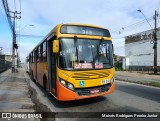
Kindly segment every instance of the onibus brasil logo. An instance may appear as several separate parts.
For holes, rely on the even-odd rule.
[[[10,120],[12,118],[23,118],[21,119],[28,118],[34,118],[38,119],[42,118],[41,114],[37,113],[2,113],[2,118],[4,118]]]

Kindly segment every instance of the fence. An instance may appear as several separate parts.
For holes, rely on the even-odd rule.
[[[5,70],[11,68],[11,62],[6,60],[5,61],[5,56],[2,56],[1,54],[0,59],[0,72]]]

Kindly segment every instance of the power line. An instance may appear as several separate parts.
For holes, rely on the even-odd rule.
[[[18,36],[30,38],[44,38],[46,36],[36,35],[28,35],[16,34]]]
[[[15,11],[17,11],[16,7],[16,3],[15,0],[14,1]]]
[[[19,24],[18,28],[19,26],[19,28],[17,33],[20,34],[21,29],[20,31],[21,25],[21,20],[20,18]],[[19,9],[21,13],[21,0],[19,0]],[[18,39],[20,43],[20,35],[18,38]]]
[[[125,29],[126,31],[123,32],[126,32],[127,31],[128,33],[129,31],[126,30],[128,30],[131,29],[132,31],[140,27],[140,25],[142,25],[144,22],[143,23],[142,22],[138,22],[138,24],[137,23],[136,24],[132,24],[133,28],[131,27],[131,25],[127,26],[123,28],[124,29],[124,28],[128,28],[128,29]],[[125,35],[125,36],[117,36],[117,37],[112,37],[113,40],[115,40],[115,39],[122,39],[125,38],[130,35]],[[152,18],[149,18],[149,21],[154,20]],[[133,26],[136,25],[136,26]],[[159,17],[160,18],[160,17]],[[130,27],[130,28],[129,27]],[[123,40],[122,41],[123,41]],[[119,42],[118,43],[119,43]]]
[[[160,0],[159,2],[159,7],[157,11],[158,15],[160,14]],[[157,23],[157,27],[158,26],[160,18],[160,16]]]
[[[127,31],[128,32],[130,30],[134,31],[133,30],[138,28],[144,24],[145,22],[146,24],[146,19],[143,20],[139,22],[135,23],[134,23],[130,25],[123,27],[120,29],[113,31],[110,32],[113,33],[119,33],[123,32],[123,33]],[[153,17],[148,17],[150,18],[147,18],[148,23],[149,21],[153,21]],[[159,18],[160,18],[160,17],[159,16]]]
[[[2,0],[4,8],[8,22],[10,27],[11,31],[13,31],[13,25],[11,19],[10,13],[7,0]]]
[[[137,22],[129,25],[125,27],[122,28],[124,29],[127,28],[137,25],[142,24],[145,22],[146,22],[146,20],[142,20],[142,21]],[[113,31],[110,33],[118,32],[123,29],[120,29]],[[148,20],[153,19],[153,17],[149,17]]]
[[[8,3],[7,0],[2,0],[4,8],[8,21],[9,25],[13,35],[12,48],[12,72],[15,72],[15,49],[19,49],[18,48],[16,41],[16,35],[15,26],[16,28],[17,23],[17,19],[20,19],[21,17],[20,15],[18,18],[17,14],[22,14],[20,13],[22,12],[18,13],[17,11],[12,12],[13,11],[9,11]],[[14,15],[12,17],[10,14],[11,13]],[[11,18],[13,18],[13,22],[12,23]],[[15,5],[15,11],[16,9],[16,3]],[[16,25],[15,24],[16,21]],[[15,1],[14,2],[15,4]]]
[[[141,10],[136,10],[141,13],[142,13],[142,14],[150,27],[151,27],[152,30],[153,28],[146,17],[145,16]]]
[[[21,0],[19,0],[20,4],[20,12],[21,10]]]
[[[158,14],[159,13],[160,7],[160,0],[159,2],[159,6],[157,10]]]
[[[160,17],[158,18],[157,27],[159,24]]]
[[[114,46],[114,49],[116,49],[124,47],[124,48],[122,49],[129,50],[131,49],[126,49],[125,46],[129,45],[129,46],[133,47],[137,47],[135,46],[142,44],[150,42],[148,41],[150,40],[146,41],[142,42],[143,41],[137,42],[126,44],[124,42],[124,45],[118,46],[116,47]],[[118,44],[122,42],[117,42],[119,43],[115,43],[114,45]],[[141,48],[136,48],[139,49],[143,49]],[[160,41],[160,40],[159,39],[159,41]]]

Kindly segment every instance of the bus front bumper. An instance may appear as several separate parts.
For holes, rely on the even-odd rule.
[[[91,90],[93,89],[79,89],[77,90],[76,88],[75,91],[70,90],[62,85],[61,86],[60,82],[57,81],[57,93],[58,97],[57,95],[57,100],[63,101],[67,101],[76,100],[89,98],[101,96],[109,94],[113,92],[114,92],[115,86],[115,81],[113,82],[111,86],[107,87],[106,86],[102,86],[102,87],[104,91],[104,92],[101,91],[97,93],[96,92],[92,94],[85,94],[85,96],[83,92],[85,92]],[[94,89],[97,90],[95,89],[99,90],[99,89],[95,88],[92,88]],[[100,91],[101,89],[102,91],[101,87],[100,87]]]

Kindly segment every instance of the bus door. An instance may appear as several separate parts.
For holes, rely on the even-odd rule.
[[[49,40],[47,45],[48,47],[47,46],[48,50],[48,72],[49,76],[48,74],[49,80],[49,81],[50,87],[49,85],[50,89],[50,93],[51,91],[53,95],[54,94],[56,97],[56,60],[55,56],[56,56],[53,52],[53,41],[54,39],[50,40]]]
[[[34,75],[34,79],[36,80],[37,83],[37,50],[35,50],[34,53],[34,73],[33,71]]]

